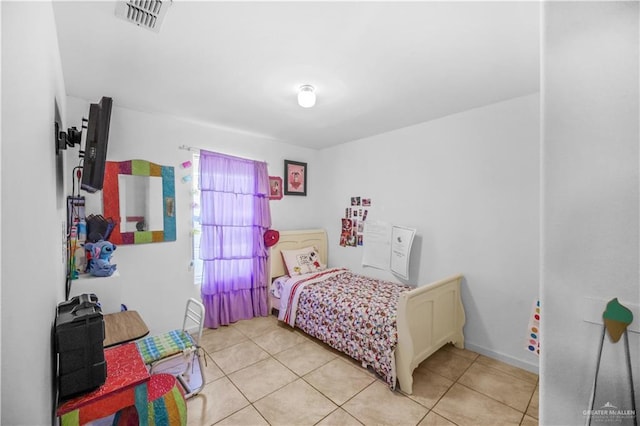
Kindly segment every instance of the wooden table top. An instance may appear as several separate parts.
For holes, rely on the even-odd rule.
[[[115,345],[124,343],[144,337],[149,333],[149,329],[140,316],[136,311],[123,311],[104,315],[105,334],[104,345],[105,348]]]

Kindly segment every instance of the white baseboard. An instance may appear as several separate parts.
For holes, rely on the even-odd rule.
[[[536,362],[529,362],[525,360],[519,359],[497,352],[491,350],[487,348],[465,341],[465,349],[472,351],[508,364],[539,375],[539,364]],[[526,353],[524,347],[522,353]]]

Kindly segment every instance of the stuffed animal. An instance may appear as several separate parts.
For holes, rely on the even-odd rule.
[[[85,243],[85,250],[87,254],[87,271],[92,275],[100,277],[107,277],[112,275],[115,271],[117,265],[110,263],[110,260],[117,247],[110,242],[102,240],[94,243]]]

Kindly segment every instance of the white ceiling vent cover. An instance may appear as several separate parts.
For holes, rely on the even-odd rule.
[[[119,1],[116,5],[115,15],[127,21],[156,32],[159,32],[160,27],[168,8],[172,2],[171,0],[129,0],[127,1]]]

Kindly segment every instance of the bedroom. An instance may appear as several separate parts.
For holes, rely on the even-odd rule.
[[[116,160],[139,158],[175,165],[190,158],[191,153],[176,149],[181,144],[208,146],[214,139],[216,150],[268,161],[278,175],[283,159],[303,161],[310,165],[308,197],[288,197],[272,204],[275,229],[322,227],[329,231],[330,261],[359,269],[361,249],[339,248],[336,222],[350,196],[362,194],[377,202],[379,219],[416,227],[422,239],[415,282],[424,284],[452,272],[468,273],[465,299],[468,344],[522,366],[537,364],[521,347],[523,330],[541,280],[543,297],[549,297],[549,358],[543,357],[542,386],[549,385],[541,400],[541,415],[549,424],[570,423],[581,416],[589,390],[574,395],[576,388],[589,389],[595,353],[592,334],[595,326],[582,321],[582,296],[606,298],[613,295],[637,304],[637,232],[638,226],[637,145],[628,139],[637,137],[636,123],[626,116],[608,117],[601,112],[611,109],[637,114],[637,98],[621,105],[606,96],[616,88],[637,87],[637,60],[632,67],[604,55],[600,49],[571,50],[591,61],[606,61],[615,78],[605,85],[598,81],[611,77],[602,70],[590,68],[588,94],[598,100],[574,134],[546,122],[546,140],[579,138],[588,141],[594,149],[566,164],[567,150],[576,148],[567,142],[540,150],[540,95],[535,93],[319,151],[232,132],[115,106],[109,155]],[[76,124],[90,102],[66,94],[56,41],[56,16],[50,5],[3,4],[2,283],[2,424],[48,423],[50,390],[28,388],[33,398],[25,402],[20,386],[51,377],[46,364],[50,323],[56,303],[61,299],[63,268],[60,251],[60,225],[64,216],[63,195],[53,178],[40,180],[41,175],[56,176],[54,155],[43,147],[41,140],[49,139],[54,97],[62,103],[63,118],[69,126]],[[182,308],[172,302],[198,293],[190,274],[189,207],[182,205],[177,213],[179,235],[176,242],[135,247],[121,247],[116,260],[129,285],[131,302],[157,331],[173,326]],[[637,58],[637,6],[626,4],[601,16],[602,26],[620,27],[621,37],[633,37],[628,56]],[[573,218],[575,228],[565,229],[554,220],[561,211],[571,211],[585,203],[598,212],[597,217]],[[565,35],[560,31],[568,11],[549,7],[546,36],[550,42]],[[598,122],[621,141],[609,150],[588,135],[595,132],[587,121]],[[599,181],[622,187],[625,202],[604,210],[600,201],[610,196]],[[567,270],[545,258],[569,245],[574,255]],[[572,87],[562,73],[551,74],[545,90]],[[13,13],[23,13],[21,6],[32,12],[32,20],[17,29]],[[584,379],[571,378],[558,374],[572,364],[581,366]],[[20,302],[29,303],[37,321],[24,323]],[[575,233],[597,231],[587,244],[576,244]],[[563,347],[562,338],[575,335],[580,352]],[[547,101],[567,102],[560,90],[544,92]],[[189,190],[177,180],[178,199],[189,200]],[[594,194],[587,200],[566,196],[567,189],[581,195],[587,189]],[[625,164],[611,174],[608,166],[600,167],[603,154],[612,164]],[[595,31],[575,34],[591,43],[601,35]],[[584,19],[592,19],[603,10],[581,10]],[[30,335],[32,351],[15,350]],[[150,285],[163,286],[151,301],[147,296]],[[593,262],[604,249],[612,263]],[[403,164],[389,161],[396,153],[405,154]],[[12,158],[28,158],[29,172]],[[577,176],[571,188],[564,187],[568,175]],[[636,19],[614,24],[624,13]],[[538,229],[540,220],[557,227]],[[10,185],[17,175],[23,179],[22,185]],[[562,66],[585,69],[568,60]],[[39,209],[14,209],[10,206],[33,206]],[[172,265],[161,270],[152,266],[159,263]],[[602,290],[612,274],[617,280]],[[443,142],[424,147],[424,140]],[[393,202],[399,194],[407,203]],[[568,307],[553,304],[562,298]],[[541,271],[541,263],[555,268]],[[403,183],[418,181],[419,188]],[[540,194],[546,201],[542,207],[538,200]],[[34,289],[40,296],[31,301]],[[363,168],[354,167],[356,157]],[[576,81],[576,92],[584,87]],[[486,200],[506,203],[490,205]],[[34,259],[41,267],[32,269]],[[495,306],[508,312],[503,316]],[[24,357],[28,365],[17,362]]]

